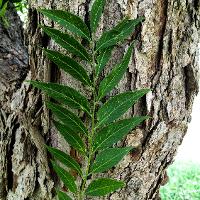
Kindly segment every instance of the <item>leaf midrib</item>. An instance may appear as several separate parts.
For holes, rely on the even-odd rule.
[[[125,126],[119,129],[117,129],[119,130],[115,132],[112,134],[108,136],[110,137],[108,137],[100,143],[100,145],[98,145],[95,149],[95,151],[98,150],[99,147],[104,143],[110,139],[113,135],[115,135],[123,129],[124,129],[130,125],[132,123],[130,123]],[[141,121],[139,119],[135,121],[134,124],[135,124],[139,121]],[[109,132],[111,132],[110,130]]]
[[[98,187],[97,189],[91,190],[90,191],[92,192],[88,192],[88,196],[90,193],[97,192],[100,190],[112,187],[117,186],[119,186],[119,184],[113,184],[112,186],[108,186]],[[121,185],[120,184],[120,186],[121,186]]]
[[[134,95],[134,99],[133,100],[131,99],[132,100],[129,99],[125,101],[124,101],[116,107],[116,109],[113,109],[112,112],[111,111],[109,115],[106,115],[108,116],[104,118],[99,122],[97,127],[98,127],[107,119],[111,116],[114,111],[115,113],[115,110],[119,108],[119,107],[129,101],[134,101],[136,97]],[[138,96],[139,96],[139,95],[138,94]]]
[[[102,168],[102,166],[104,166],[111,161],[117,157],[122,155],[129,150],[127,148],[127,150],[120,153],[111,158],[112,159],[107,160],[107,162],[106,162],[102,165],[101,165],[94,170],[91,171],[94,173],[100,168]],[[95,163],[94,162],[94,164],[95,164]]]
[[[73,68],[70,64],[66,62],[61,60],[59,57],[55,57],[55,56],[48,52],[50,54],[51,54],[52,57],[56,60],[60,61],[62,63],[67,65],[71,70],[77,72],[75,73],[79,74],[79,79],[80,77],[83,81],[84,79],[84,82],[89,85],[91,84],[88,83],[88,79],[87,81],[78,70],[75,69],[77,68]],[[77,62],[77,66],[81,67],[83,70],[84,70],[82,66],[80,66]],[[86,74],[87,76],[87,73]]]
[[[56,93],[61,95],[64,99],[67,99],[68,98],[76,104],[78,104],[80,107],[81,108],[87,112],[88,113],[89,113],[89,109],[88,111],[84,106],[85,105],[82,105],[78,102],[73,99],[75,98],[70,98],[70,96],[68,96],[63,93],[57,92],[59,91],[53,90],[51,87],[50,90]],[[43,87],[48,89],[48,90],[50,89],[46,86],[43,86]]]
[[[56,108],[54,105],[52,105],[54,108],[55,109],[60,113],[64,115],[64,117],[65,115],[67,119],[68,118],[73,121],[76,125],[78,125],[78,126],[83,132],[83,133],[87,134],[83,128],[84,127],[80,126],[80,124],[77,124],[76,120],[72,119],[70,115],[68,115],[65,113]],[[81,120],[80,123],[82,123]],[[75,117],[76,119],[76,116]],[[78,117],[77,118],[78,120]]]
[[[78,52],[88,61],[90,60],[82,53],[84,52],[78,51],[80,50],[76,48],[71,44],[62,38],[61,38],[57,35],[55,33],[51,32],[54,36],[55,38],[59,39],[70,46],[71,48],[76,50]],[[79,47],[83,48],[80,44],[73,39],[75,43],[78,43],[76,44],[80,46]],[[66,35],[64,34],[59,31],[61,34]],[[48,31],[47,28],[46,30]]]
[[[60,154],[55,151],[54,152],[55,154],[60,156],[66,161],[64,162],[68,162],[79,172],[80,176],[82,174],[79,168],[73,163],[68,159],[66,159],[64,155]]]
[[[69,24],[71,24],[71,26],[72,26],[77,30],[78,29],[81,33],[83,35],[88,39],[90,40],[90,38],[88,38],[88,36],[80,29],[76,26],[75,26],[71,23],[68,21],[64,19],[63,20],[64,21]],[[62,21],[62,19],[61,17],[55,16],[52,14],[48,14],[55,18],[57,18]]]

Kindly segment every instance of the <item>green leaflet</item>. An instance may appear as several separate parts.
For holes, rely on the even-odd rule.
[[[83,123],[78,116],[73,113],[65,108],[54,103],[48,102],[47,101],[47,106],[55,115],[59,120],[63,122],[64,126],[65,125],[75,132],[79,132],[81,133],[88,134],[87,130]]]
[[[91,82],[89,77],[87,73],[83,67],[74,60],[69,57],[58,52],[46,49],[44,49],[44,51],[48,58],[53,62],[60,68],[64,70],[64,71],[68,73],[75,78],[80,81],[84,84],[90,86],[91,86]]]
[[[98,26],[99,21],[101,17],[105,3],[105,0],[98,0],[94,1],[90,14],[90,23],[91,31],[94,33],[96,30]]]
[[[98,77],[99,75],[102,71],[108,62],[112,54],[112,49],[113,51],[114,46],[107,48],[101,51],[97,59],[98,64],[96,66],[96,76]]]
[[[96,180],[95,180],[92,182],[91,183],[88,187],[86,191],[86,195],[93,196],[103,196],[115,191],[123,187],[124,187],[125,184],[121,181],[114,180],[114,179],[105,178],[101,178]]]
[[[123,19],[118,25],[111,30],[104,33],[101,37],[97,43],[96,47],[96,51],[99,51],[103,49],[117,44],[117,43],[122,41],[132,34],[136,26],[141,23],[144,19],[143,17],[139,18],[136,19],[132,20],[131,20],[127,18]]]
[[[129,153],[129,151],[133,149],[132,147],[126,147],[122,148],[109,148],[102,151],[97,155],[94,163],[91,168],[91,173],[100,173],[108,170],[113,167],[120,162],[125,155]]]
[[[127,92],[117,95],[113,97],[102,106],[97,113],[97,115],[98,123],[96,128],[103,124],[104,125],[108,124],[111,122],[112,122],[122,116],[129,108],[133,106],[133,104],[143,96],[151,90],[147,89],[142,89],[132,92]]]
[[[83,141],[78,134],[71,129],[64,125],[58,122],[54,122],[55,126],[60,133],[69,144],[71,146],[78,151],[84,155],[86,154],[86,148],[84,143],[83,142]]]
[[[59,200],[72,200],[72,198],[70,197],[65,193],[61,191],[57,191],[58,196]]]
[[[54,99],[64,103],[72,108],[76,109],[80,109],[84,111],[90,115],[90,106],[86,98],[74,89],[70,87],[54,83],[47,83],[35,81],[30,81],[30,82],[33,86],[38,88],[47,93],[50,97],[54,98]]]
[[[8,0],[3,6],[2,9],[0,5],[0,18],[5,16],[8,4]]]
[[[66,33],[62,33],[61,31],[51,28],[42,26],[40,26],[46,34],[50,36],[54,41],[62,47],[69,51],[71,53],[79,57],[84,60],[89,61],[91,61],[91,59],[89,55],[83,46],[76,40],[73,37]]]
[[[144,116],[142,117],[134,117],[129,119],[125,119],[111,124],[106,127],[105,127],[99,131],[96,135],[94,139],[93,146],[94,152],[97,150],[103,149],[109,147],[120,140],[129,133],[129,132],[143,121],[146,119],[148,119],[148,117]]]
[[[66,11],[58,10],[53,10],[39,9],[38,11],[52,20],[56,22],[67,29],[68,30],[79,36],[84,38],[91,41],[90,34],[89,30],[87,26],[80,17],[77,16],[73,14]]]
[[[51,161],[54,169],[57,174],[63,182],[66,187],[73,193],[77,193],[77,186],[76,186],[74,177],[68,172],[59,166],[53,161]]]
[[[63,152],[55,148],[54,148],[47,146],[46,145],[47,150],[57,159],[68,167],[76,171],[82,176],[82,171],[79,164],[70,156]]]
[[[127,69],[129,64],[133,49],[134,45],[134,43],[132,43],[124,57],[121,63],[114,68],[108,76],[104,78],[104,80],[100,83],[98,97],[99,101],[102,98],[109,92],[119,83]]]

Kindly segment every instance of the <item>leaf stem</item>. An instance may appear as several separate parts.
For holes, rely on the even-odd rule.
[[[87,179],[90,173],[89,172],[91,164],[93,157],[93,139],[95,132],[95,113],[97,102],[96,103],[97,98],[96,89],[96,72],[95,67],[96,63],[95,58],[95,46],[94,37],[92,34],[92,39],[91,43],[92,47],[92,61],[91,65],[93,74],[93,88],[92,92],[93,98],[92,112],[91,121],[91,130],[88,136],[88,156],[86,168],[85,175],[83,178],[80,190],[79,196],[79,200],[84,200],[85,196],[86,185]]]

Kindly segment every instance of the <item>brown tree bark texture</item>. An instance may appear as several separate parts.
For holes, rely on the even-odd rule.
[[[107,175],[126,181],[126,188],[102,199],[117,200],[142,200],[159,199],[159,187],[167,181],[166,169],[172,162],[176,152],[187,130],[187,126],[191,118],[193,100],[198,91],[198,45],[200,41],[200,2],[195,0],[107,0],[105,10],[98,33],[113,27],[119,20],[128,15],[132,18],[145,15],[145,21],[129,39],[126,43],[115,50],[109,65],[104,71],[102,78],[108,73],[114,64],[118,62],[132,40],[137,38],[138,42],[136,47],[128,70],[120,84],[110,95],[124,91],[142,88],[151,88],[151,92],[131,109],[124,116],[139,115],[149,115],[153,118],[146,122],[128,135],[126,139],[117,145],[131,145],[135,147],[134,152],[130,154],[114,169]],[[27,83],[22,83],[24,76],[19,73],[21,69],[27,75],[26,79],[33,79],[65,83],[74,87],[79,88],[90,98],[90,93],[84,91],[81,85],[72,78],[59,71],[55,65],[47,60],[38,46],[59,49],[59,47],[36,27],[38,23],[54,27],[57,25],[40,15],[36,10],[39,7],[62,9],[67,9],[79,15],[87,22],[91,2],[87,0],[38,0],[30,1],[29,18],[29,26],[27,34],[30,70],[26,73],[26,65],[16,64],[17,69],[13,71],[11,67],[9,54],[3,55],[1,49],[7,45],[0,43],[0,73],[1,79],[0,91],[1,95],[0,126],[1,133],[0,144],[0,200],[23,200],[27,199],[34,200],[50,200],[55,198],[55,193],[53,189],[58,183],[54,173],[48,167],[49,156],[42,145],[46,142],[70,153],[75,154],[59,136],[51,123],[51,116],[44,104],[46,97],[39,91],[34,89]],[[12,43],[12,47],[9,52],[16,46],[22,49],[22,55],[25,55],[23,47]],[[21,31],[16,29],[15,34]],[[12,82],[7,78],[12,77]],[[20,37],[19,41],[24,40]],[[12,39],[17,37],[13,35]]]

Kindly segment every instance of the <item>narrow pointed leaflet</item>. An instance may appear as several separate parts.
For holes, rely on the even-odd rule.
[[[74,55],[78,56],[79,57],[84,60],[89,61],[91,61],[90,55],[89,55],[84,47],[76,40],[73,37],[66,33],[64,33],[58,30],[52,28],[41,26],[40,26],[46,34],[50,36],[54,41],[62,47],[67,50]]]
[[[81,154],[86,155],[86,148],[84,143],[80,136],[75,132],[71,129],[64,125],[58,122],[54,122],[55,126],[60,133],[68,143],[69,145],[81,153]]]
[[[86,134],[87,135],[88,133],[86,128],[80,118],[76,115],[70,111],[65,108],[61,106],[51,102],[47,102],[47,106],[59,120],[63,122],[63,124],[70,128],[71,130]]]
[[[130,61],[131,56],[133,51],[134,44],[133,42],[129,48],[128,48],[127,52],[124,57],[121,63],[116,66],[107,77],[105,77],[103,81],[100,83],[98,97],[99,101],[102,98],[109,92],[119,83],[122,78],[128,67],[128,65]]]
[[[65,192],[59,191],[57,191],[58,196],[59,200],[72,200],[72,198],[68,196]]]
[[[91,82],[89,77],[87,73],[83,67],[78,63],[74,60],[68,56],[62,54],[56,51],[53,51],[48,49],[44,49],[44,51],[47,57],[53,62],[60,68],[64,70],[64,71],[68,73],[75,78],[80,81],[84,84],[90,86],[91,86]]]
[[[112,54],[112,49],[113,51],[114,46],[107,48],[101,51],[97,59],[98,64],[96,66],[96,76],[98,77],[100,73],[101,73],[108,62]]]
[[[129,37],[133,32],[137,25],[141,23],[144,19],[143,17],[132,20],[127,18],[126,18],[121,21],[118,25],[111,30],[104,33],[98,41],[96,47],[96,51],[99,51],[105,48],[115,45],[119,42],[121,42],[125,39]]]
[[[93,146],[94,152],[98,150],[106,148],[111,146],[122,139],[124,137],[134,128],[146,119],[148,119],[149,118],[145,116],[143,117],[135,117],[128,119],[121,120],[117,122],[111,124],[106,127],[105,127],[98,132],[96,134],[94,140]]]
[[[100,127],[100,126],[108,124],[114,121],[123,115],[128,109],[132,107],[135,102],[139,100],[139,99],[150,91],[149,89],[142,89],[132,92],[128,92],[122,93],[113,97],[109,100],[98,110],[97,115],[98,123],[96,128]]]
[[[80,109],[84,111],[90,115],[90,107],[89,103],[86,98],[77,91],[74,89],[70,87],[54,83],[45,83],[37,81],[30,81],[31,84],[35,87],[40,89],[45,92],[51,97],[75,109]]]
[[[97,0],[93,2],[92,8],[90,14],[90,27],[92,32],[94,33],[96,30],[98,26],[99,22],[100,19],[102,14],[105,3],[105,0]]]
[[[53,10],[39,9],[39,12],[46,16],[50,19],[56,22],[67,29],[68,30],[75,34],[88,40],[91,40],[90,35],[90,34],[89,30],[87,26],[80,17],[77,16],[73,14],[66,11],[58,10]]]
[[[59,166],[53,161],[51,161],[54,169],[57,174],[63,182],[66,187],[73,193],[77,193],[77,186],[76,186],[74,177],[68,172]]]
[[[96,158],[94,163],[91,168],[91,173],[100,173],[106,171],[110,169],[120,162],[125,155],[129,153],[129,151],[133,149],[133,147],[125,147],[123,148],[109,148],[102,151],[98,154]]]
[[[62,151],[58,150],[58,149],[47,146],[46,147],[47,149],[53,156],[55,158],[61,162],[68,167],[74,170],[80,174],[81,176],[82,174],[82,172],[80,166],[73,158]]]
[[[115,191],[125,186],[125,185],[122,181],[118,181],[113,179],[105,178],[102,178],[95,180],[92,182],[91,183],[88,187],[86,191],[86,195],[93,196],[103,196]]]

